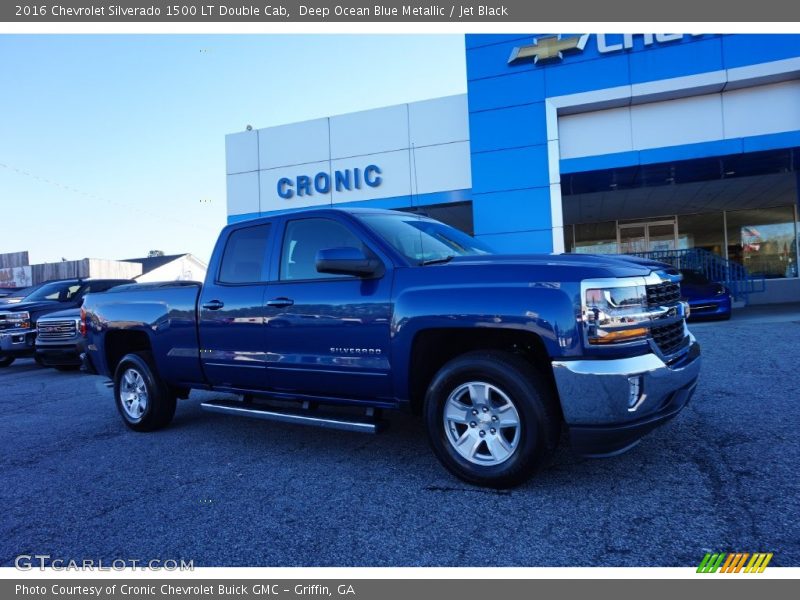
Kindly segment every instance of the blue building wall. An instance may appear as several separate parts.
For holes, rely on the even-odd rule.
[[[547,98],[688,76],[800,57],[800,35],[719,35],[685,36],[680,40],[645,45],[643,36],[634,36],[632,48],[601,55],[594,34],[582,52],[565,53],[563,59],[536,64],[532,60],[508,65],[508,58],[515,47],[527,45],[547,34],[467,35],[465,39],[467,68],[473,204],[475,233],[502,251],[549,251],[553,249],[552,195],[561,193],[553,190],[560,172],[573,172],[740,153],[762,149],[800,147],[800,131],[692,144],[562,160],[554,166],[553,139],[548,153]],[[621,34],[604,36],[607,44],[620,44],[624,38]]]

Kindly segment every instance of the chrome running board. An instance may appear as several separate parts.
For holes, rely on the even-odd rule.
[[[382,422],[374,418],[357,419],[353,418],[348,418],[338,415],[319,413],[315,410],[305,410],[301,411],[241,402],[220,400],[200,403],[203,409],[212,412],[280,422],[314,426],[332,429],[374,434],[379,432],[382,427]]]

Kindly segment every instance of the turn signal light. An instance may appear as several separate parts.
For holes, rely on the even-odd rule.
[[[79,331],[82,337],[87,337],[86,314],[85,309],[81,308],[80,313],[80,320]]]
[[[632,328],[634,329],[621,330],[604,332],[604,335],[592,338],[592,343],[597,344],[613,343],[623,341],[630,341],[636,339],[647,337],[647,328]]]

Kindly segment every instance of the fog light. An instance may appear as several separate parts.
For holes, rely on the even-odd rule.
[[[628,377],[629,388],[628,411],[634,412],[645,398],[643,387],[642,375]]]

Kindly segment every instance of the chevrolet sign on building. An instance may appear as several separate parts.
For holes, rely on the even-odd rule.
[[[473,234],[502,252],[689,253],[765,282],[765,292],[749,296],[752,303],[795,299],[800,296],[798,273],[798,174],[800,170],[800,35],[545,34],[466,35],[467,94],[233,134],[226,138],[229,222],[310,205],[355,205],[422,211]]]
[[[550,35],[542,36],[534,39],[532,44],[514,47],[508,60],[509,64],[532,58],[535,64],[540,61],[559,60],[563,58],[565,53],[583,51],[591,35],[586,33],[578,35],[556,36]],[[638,36],[631,34],[619,34],[617,41],[612,41],[613,34],[595,34],[597,53],[604,54],[634,49],[634,37],[641,37],[643,46],[647,47],[657,43],[666,43],[679,41],[683,38],[683,34],[642,34]]]
[[[583,51],[590,34],[584,34],[582,35],[574,35],[562,37],[561,35],[555,36],[545,36],[535,39],[532,44],[514,47],[508,60],[509,65],[510,64],[527,59],[533,59],[533,63],[558,59],[562,59],[565,53],[575,51]]]

